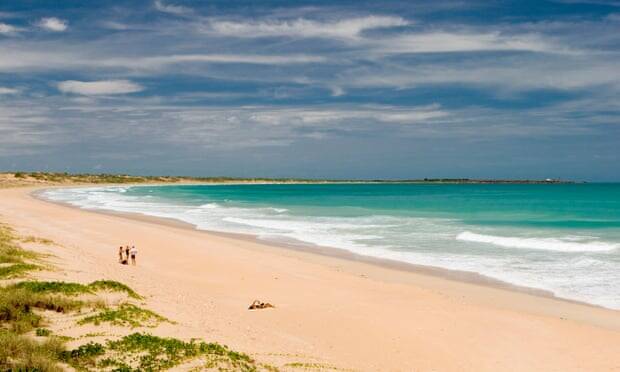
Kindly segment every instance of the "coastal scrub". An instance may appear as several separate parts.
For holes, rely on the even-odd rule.
[[[85,307],[93,309],[103,307],[100,298],[75,298],[85,294],[96,296],[100,291],[121,292],[133,299],[143,299],[140,295],[125,284],[109,280],[100,280],[87,284],[58,281],[42,281],[26,280],[0,286],[0,371],[32,371],[51,372],[64,371],[68,365],[78,370],[157,371],[168,369],[199,359],[199,363],[206,363],[205,367],[219,370],[256,371],[260,369],[274,371],[274,367],[258,365],[246,354],[233,351],[222,345],[194,340],[186,341],[173,338],[164,338],[148,334],[136,333],[103,343],[89,342],[71,350],[67,350],[65,344],[69,337],[52,333],[46,326],[45,312],[50,311],[63,314],[80,311]],[[8,226],[0,224],[0,283],[5,279],[18,277],[32,270],[45,268],[29,262],[40,257],[37,253],[25,250],[17,242],[48,242],[34,238],[19,239]],[[115,308],[105,308],[97,314],[85,317],[78,324],[109,322],[115,325],[135,327],[155,327],[162,322],[173,322],[151,311],[129,303],[124,303]],[[101,335],[90,333],[85,336],[96,336]]]
[[[223,370],[248,371],[257,371],[258,367],[255,361],[247,355],[230,350],[228,347],[215,343],[198,342],[194,339],[188,342],[173,338],[160,337],[148,334],[134,333],[117,340],[107,341],[105,345],[98,343],[89,343],[78,348],[61,354],[61,359],[77,369],[89,369],[94,368],[95,370],[108,369],[120,371],[157,371],[169,369],[199,358],[206,359],[208,368]]]
[[[11,286],[11,287],[24,289],[34,293],[58,293],[69,296],[73,296],[83,294],[93,294],[99,291],[122,292],[126,293],[130,297],[136,299],[142,299],[142,297],[132,289],[126,285],[115,281],[107,280],[98,280],[86,285],[78,283],[55,281],[22,281]]]
[[[77,323],[81,325],[91,323],[97,325],[103,322],[111,323],[112,325],[121,326],[130,326],[131,328],[144,327],[154,328],[162,322],[173,323],[164,317],[150,310],[144,309],[129,303],[125,303],[120,305],[117,309],[107,309],[95,315],[89,316],[82,319]]]

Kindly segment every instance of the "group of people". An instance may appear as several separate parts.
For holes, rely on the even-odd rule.
[[[138,251],[137,251],[136,247],[132,245],[131,247],[128,245],[124,247],[120,245],[118,253],[119,255],[119,263],[124,264],[122,265],[127,265],[129,264],[129,260],[131,257],[131,261],[132,265],[136,265],[136,256]]]

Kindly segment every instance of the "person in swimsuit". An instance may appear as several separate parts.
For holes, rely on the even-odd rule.
[[[119,262],[122,263],[123,259],[123,247],[121,246],[120,245],[118,253],[119,255]]]
[[[136,256],[138,252],[134,245],[129,252],[131,257],[132,265],[136,266]]]
[[[129,259],[129,254],[130,248],[128,244],[125,248],[125,255],[127,262]]]

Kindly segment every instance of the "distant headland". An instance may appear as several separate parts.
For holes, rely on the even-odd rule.
[[[297,183],[315,184],[330,183],[363,183],[392,184],[413,183],[436,184],[557,184],[576,183],[578,182],[550,178],[541,180],[531,179],[481,179],[459,178],[433,178],[411,179],[338,179],[284,178],[251,178],[218,176],[214,177],[178,176],[140,176],[124,174],[99,174],[43,172],[7,172],[0,174],[0,187],[33,186],[45,184],[54,185],[106,184],[143,184],[159,183],[166,184],[195,183],[245,183],[249,184],[264,183],[292,184]]]

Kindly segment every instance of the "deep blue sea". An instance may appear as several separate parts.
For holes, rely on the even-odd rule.
[[[209,185],[105,187],[54,189],[45,192],[46,198],[70,203],[83,208],[133,212],[176,219],[193,224],[199,229],[252,234],[266,240],[340,248],[359,254],[424,265],[475,272],[513,284],[548,290],[561,297],[583,301],[620,310],[620,184],[306,184],[266,185]]]

